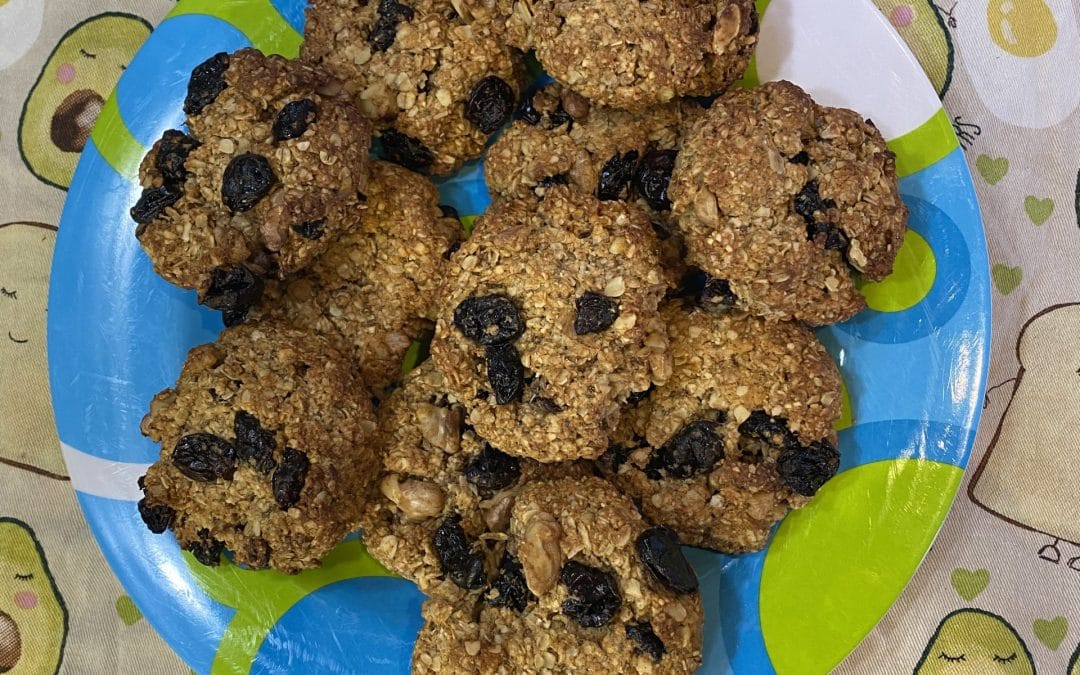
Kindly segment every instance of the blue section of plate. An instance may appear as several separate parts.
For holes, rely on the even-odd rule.
[[[134,502],[102,498],[78,492],[78,502],[106,559],[126,591],[134,600],[145,618],[190,667],[200,673],[208,673],[224,630],[236,611],[220,604],[201,591],[187,567],[173,537],[150,534],[142,522]]]
[[[186,93],[187,83],[192,69],[212,54],[223,51],[234,51],[251,45],[249,40],[236,28],[217,18],[199,14],[175,16],[161,23],[135,56],[118,83],[116,90],[117,101],[121,114],[133,136],[147,148],[156,141],[164,130],[179,127],[184,121],[182,106]],[[147,91],[152,91],[154,95],[148,96]],[[183,43],[184,49],[176,48]]]
[[[217,315],[196,305],[194,293],[177,289],[158,278],[134,237],[127,211],[138,195],[138,186],[117,173],[90,141],[74,174],[55,249],[49,304],[49,362],[53,401],[61,441],[86,454],[108,462],[150,463],[160,450],[141,435],[138,427],[151,396],[174,383],[189,347],[213,340],[222,327]],[[846,324],[818,331],[839,365],[851,397],[855,426],[839,434],[844,469],[875,461],[914,457],[965,467],[977,424],[988,359],[990,288],[986,250],[970,175],[959,149],[900,183],[911,213],[911,227],[929,242],[937,262],[937,275],[928,296],[907,311],[891,313],[868,311]],[[420,596],[411,583],[387,578],[365,577],[338,582],[302,598],[274,625],[265,626],[266,636],[251,662],[254,673],[406,672],[412,639],[418,629]],[[140,521],[134,503],[79,492],[79,500],[105,556],[150,623],[198,673],[210,672],[217,646],[235,612],[208,597],[196,583],[171,537],[150,535]],[[117,86],[118,108],[137,142],[148,147],[162,131],[182,123],[181,105],[190,68],[216,51],[237,49],[249,43],[237,29],[208,15],[183,15],[166,20],[143,47]],[[765,552],[735,557],[695,550],[689,554],[700,574],[707,619],[704,673],[772,671],[760,628],[757,596]],[[464,215],[479,214],[490,201],[479,162],[472,162],[455,177],[438,181],[443,199]],[[270,0],[275,8],[298,30],[303,26],[302,0]],[[88,481],[72,470],[75,486],[107,483],[107,474]]]
[[[266,636],[251,671],[252,675],[286,675],[299,672],[332,674],[361,673],[368,675],[407,675],[414,639],[421,626],[420,607],[423,597],[411,582],[381,576],[341,581],[324,587],[302,599],[289,610]],[[309,627],[319,625],[333,626],[333,639],[328,641],[323,633],[311,631]],[[376,635],[371,630],[373,624],[382,628]]]

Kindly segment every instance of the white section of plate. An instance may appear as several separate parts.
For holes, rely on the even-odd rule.
[[[137,484],[139,477],[145,474],[150,464],[118,462],[99,458],[85,453],[69,445],[62,443],[61,448],[74,487],[77,491],[94,496],[118,500],[135,501],[141,499],[142,494]]]
[[[941,104],[915,57],[879,11],[869,1],[833,0],[773,0],[764,13],[756,58],[758,76],[761,82],[784,79],[802,86],[818,102],[830,106],[849,107],[872,119],[886,139],[894,139],[922,125],[941,108]]]

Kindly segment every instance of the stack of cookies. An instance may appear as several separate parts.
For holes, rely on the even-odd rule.
[[[295,572],[315,566],[344,535],[359,527],[371,555],[429,595],[412,663],[414,673],[694,672],[701,662],[703,611],[696,577],[679,544],[733,553],[759,550],[788,510],[804,505],[839,468],[835,426],[841,411],[841,376],[811,328],[846,320],[865,307],[855,283],[888,276],[907,224],[891,154],[873,124],[852,111],[822,106],[787,81],[728,89],[748,66],[759,25],[751,0],[640,2],[598,0],[313,0],[299,61],[247,50],[213,56],[193,71],[185,104],[187,131],[167,130],[141,166],[142,195],[131,211],[136,234],[160,274],[220,312],[227,327],[217,342],[193,349],[176,385],[155,397],[142,429],[163,448],[142,482],[141,515],[155,533],[170,529],[201,564],[217,564],[226,552],[239,565]],[[494,202],[466,235],[429,176],[447,176],[481,155]],[[527,83],[526,52],[532,52],[555,81]],[[401,364],[410,350],[431,355],[404,376]]]

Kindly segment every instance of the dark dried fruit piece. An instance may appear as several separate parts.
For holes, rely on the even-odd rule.
[[[487,295],[485,296],[472,296],[462,301],[454,311],[453,323],[467,338],[484,346],[500,345],[509,343],[517,339],[524,331],[524,325],[517,308],[509,298],[499,295]]]
[[[413,10],[408,6],[399,3],[394,0],[381,0],[377,12],[377,17],[368,35],[368,41],[375,51],[386,51],[394,42],[396,38],[397,26],[401,21],[411,21],[414,16]]]
[[[187,178],[187,172],[184,166],[189,153],[200,145],[196,140],[179,130],[166,130],[160,139],[155,160],[155,166],[162,176],[165,183],[181,183]]]
[[[738,430],[741,435],[757,439],[778,448],[796,442],[789,429],[787,420],[783,417],[769,415],[764,411],[759,409],[751,412],[749,416],[739,425]]]
[[[847,249],[850,243],[849,239],[846,234],[833,223],[829,222],[820,222],[814,221],[807,224],[807,236],[808,240],[819,242],[823,247],[829,250],[834,250],[843,251]]]
[[[560,577],[562,583],[566,586],[569,597],[562,603],[562,612],[583,627],[594,628],[601,627],[607,624],[613,619],[621,604],[621,598],[615,578],[608,572],[571,560],[563,566]]]
[[[491,386],[498,405],[504,405],[520,399],[524,386],[524,370],[518,350],[511,344],[487,346],[485,354],[488,380]]]
[[[599,177],[597,196],[601,201],[612,201],[620,199],[624,196],[624,191],[633,179],[639,156],[637,150],[631,150],[623,154],[617,153],[609,158],[602,168]]]
[[[816,441],[806,446],[800,446],[796,443],[788,444],[780,454],[777,464],[778,473],[783,481],[796,493],[805,496],[813,496],[838,471],[840,456],[838,452],[831,444],[821,441]]]
[[[513,114],[514,102],[514,92],[510,85],[497,76],[490,75],[480,80],[473,88],[469,99],[466,103],[464,117],[478,128],[483,134],[491,134],[508,122]]]
[[[324,218],[314,220],[291,226],[293,231],[305,238],[311,240],[318,240],[326,233],[324,228],[326,219]]]
[[[273,453],[276,448],[275,436],[272,431],[265,430],[255,416],[245,411],[240,410],[234,416],[235,449],[237,459],[241,461],[250,460],[258,471],[265,475],[274,469],[276,463],[273,457]]]
[[[635,406],[643,401],[648,399],[655,390],[655,385],[650,385],[649,388],[643,391],[635,392],[631,392],[626,399],[626,406]]]
[[[264,286],[263,281],[244,265],[239,264],[229,267],[220,267],[212,270],[209,287],[199,302],[223,313],[226,326],[237,325],[243,321],[249,309],[261,300]]]
[[[808,165],[810,161],[809,154],[804,150],[803,150],[790,157],[788,161],[791,163],[802,165]]]
[[[185,114],[192,115],[200,113],[205,107],[214,101],[217,97],[227,86],[224,76],[229,64],[229,55],[224,52],[219,52],[197,66],[193,70],[188,85],[187,93],[183,106]]]
[[[537,184],[537,188],[546,188],[561,185],[569,185],[570,181],[569,173],[562,173],[542,178]]]
[[[175,510],[166,504],[149,504],[145,497],[138,501],[137,506],[140,515],[143,521],[151,532],[157,534],[163,533],[171,524],[175,516]]]
[[[315,102],[309,98],[305,98],[286,103],[278,113],[272,127],[272,133],[275,140],[281,141],[300,137],[317,118],[317,111]]]
[[[223,174],[221,193],[223,203],[233,212],[244,212],[249,210],[268,193],[277,180],[267,159],[260,155],[252,153],[244,153],[234,157],[227,166]]]
[[[235,449],[228,441],[209,433],[195,433],[181,437],[174,448],[171,456],[172,462],[182,474],[193,480],[204,482],[212,482],[218,479],[231,480],[235,471],[236,459]]]
[[[654,452],[645,468],[646,476],[655,480],[662,478],[661,470],[669,477],[685,479],[710,471],[717,462],[724,458],[724,445],[718,424],[710,421],[696,421],[687,425],[665,445]]]
[[[580,296],[575,302],[576,312],[574,323],[575,334],[580,335],[604,331],[614,323],[619,315],[619,302],[602,294],[589,291]]]
[[[145,225],[153,221],[168,207],[176,203],[181,197],[183,193],[178,184],[167,183],[160,186],[144,189],[139,199],[129,212],[131,217],[140,227],[136,227],[136,237],[140,236],[145,229]]]
[[[310,464],[307,454],[301,451],[286,447],[284,451],[280,462],[274,471],[271,483],[275,501],[282,510],[286,510],[298,503],[305,483]]]
[[[556,110],[548,115],[549,126],[552,130],[564,124],[568,124],[568,132],[573,126],[574,118],[564,107],[562,103],[560,102]]]
[[[434,161],[434,154],[421,141],[391,128],[379,131],[379,137],[383,159],[417,172],[427,173]]]
[[[209,530],[204,528],[198,531],[199,540],[188,545],[187,549],[191,552],[198,562],[207,566],[215,566],[219,565],[221,556],[224,550],[224,543],[211,537]]]
[[[522,99],[517,112],[517,117],[531,126],[535,126],[542,121],[542,115],[535,107],[534,100],[535,92],[530,94],[526,94]]]
[[[656,580],[669,589],[678,594],[689,594],[697,591],[699,583],[695,572],[683,553],[676,533],[667,526],[647,528],[637,539],[636,548],[639,558]]]
[[[464,471],[466,479],[477,488],[482,495],[489,495],[515,484],[521,476],[520,460],[486,444],[480,452],[465,467]]]
[[[657,211],[670,211],[671,205],[667,192],[677,153],[676,150],[653,150],[648,151],[641,160],[634,175],[633,184],[637,195],[645,200],[651,208]]]
[[[635,643],[635,648],[639,651],[652,657],[655,662],[659,662],[666,651],[665,646],[660,638],[654,632],[650,622],[646,621],[638,623],[626,625],[626,634],[628,639]]]
[[[454,515],[446,518],[439,526],[433,535],[432,544],[439,561],[441,571],[457,585],[466,590],[477,589],[483,586],[485,579],[484,560],[482,554],[472,546],[460,523],[460,516]]]
[[[486,597],[488,604],[495,606],[509,607],[518,612],[523,612],[529,602],[536,598],[528,589],[520,561],[509,552],[505,552],[501,561],[499,569],[499,575],[492,584],[492,589]]]
[[[831,199],[823,199],[820,194],[818,181],[814,180],[809,180],[794,198],[794,209],[809,225],[815,221],[815,214],[820,213],[824,214],[828,209],[837,207],[835,201]]]
[[[729,281],[722,279],[718,279],[707,276],[705,284],[701,292],[700,298],[701,302],[713,305],[719,305],[727,307],[733,307],[737,304],[738,298],[731,289]]]

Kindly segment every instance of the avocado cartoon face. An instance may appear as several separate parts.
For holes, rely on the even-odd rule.
[[[55,226],[38,223],[15,222],[0,225],[0,419],[5,420],[0,426],[0,462],[56,478],[66,478],[67,473],[61,454],[51,408],[46,358],[46,309],[49,272],[56,232]]]
[[[41,546],[28,525],[13,518],[0,517],[0,672],[9,675],[39,675],[55,673],[59,670],[68,629],[68,615],[66,607],[50,572]]]
[[[34,175],[48,184],[65,189],[69,185],[79,154],[88,140],[95,121],[124,69],[151,31],[151,25],[138,16],[118,13],[107,13],[90,18],[71,29],[59,42],[46,62],[24,105],[19,127],[19,147],[25,164]]]
[[[1000,616],[977,609],[961,609],[946,616],[940,624],[915,668],[915,675],[1034,675],[1035,669],[1031,654],[1015,629]]]
[[[874,4],[885,15],[913,52],[932,83],[939,96],[944,96],[949,86],[953,68],[954,52],[946,21],[932,0],[874,0]]]

